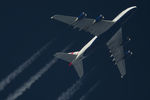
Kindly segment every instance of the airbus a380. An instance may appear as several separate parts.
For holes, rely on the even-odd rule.
[[[104,33],[107,31],[117,22],[124,16],[129,12],[136,8],[136,6],[131,6],[133,7],[130,7],[121,12],[121,13],[112,20],[104,20],[104,16],[101,15],[96,18],[97,19],[86,18],[87,14],[83,12],[77,17],[68,16],[60,15],[55,15],[50,18],[53,19],[54,19],[70,25],[74,27],[72,28],[79,28],[79,30],[83,30],[92,34],[95,36],[79,51],[67,53],[59,52],[55,54],[56,57],[65,61],[69,62],[69,66],[73,65],[77,73],[80,78],[82,77],[84,73],[83,68],[83,64],[82,59],[83,61],[84,57],[83,55],[86,50],[92,45],[94,41]],[[117,32],[113,34],[109,40],[108,40],[106,44],[110,51],[111,55],[112,58],[113,56],[113,60],[117,66],[121,75],[121,79],[126,73],[125,60],[124,53],[122,36],[122,28],[120,27],[117,31]],[[129,49],[128,53],[132,54],[132,53]],[[129,39],[130,41],[130,38]]]

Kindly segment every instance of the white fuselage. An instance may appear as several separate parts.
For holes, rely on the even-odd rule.
[[[75,59],[77,59],[90,47],[95,40],[96,40],[97,36],[95,36],[82,48],[78,53],[78,54]]]

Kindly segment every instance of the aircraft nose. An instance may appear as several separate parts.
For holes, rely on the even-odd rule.
[[[133,9],[137,8],[137,6],[134,6],[130,7],[126,10],[129,11]]]
[[[130,8],[134,9],[132,8],[137,8],[137,6],[133,6]]]

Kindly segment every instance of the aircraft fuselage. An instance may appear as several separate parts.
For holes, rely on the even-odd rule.
[[[97,36],[94,36],[84,47],[80,50],[76,58],[75,59],[75,60],[79,58],[88,48],[92,45],[95,40],[96,40]]]

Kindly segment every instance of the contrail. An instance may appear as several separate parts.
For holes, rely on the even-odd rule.
[[[48,68],[49,70],[52,66],[57,60],[57,58],[54,58],[54,59],[50,61],[50,62],[45,65],[45,67],[44,67],[40,70],[38,71],[40,72],[38,72],[33,76],[19,88],[12,94],[11,94],[5,99],[8,100],[14,100],[18,98],[20,96],[28,89],[32,86],[32,84],[36,82],[44,73],[48,71]],[[64,52],[67,48],[68,49],[69,46],[63,50]]]
[[[57,100],[68,100],[73,96],[75,92],[79,90],[82,84],[82,79],[80,79],[69,88],[64,92],[60,95],[62,96],[59,96]]]
[[[80,88],[83,84],[83,82],[87,77],[90,73],[91,72],[96,68],[93,67],[90,71],[90,72],[89,72],[82,77],[82,78],[77,81],[70,87],[64,92],[59,96],[57,100],[69,100]]]
[[[15,100],[16,99],[23,94],[26,90],[30,88],[32,84],[42,76],[42,74],[43,74],[58,60],[55,58],[51,61],[42,69],[33,76],[25,83],[12,94],[9,95],[6,100]]]
[[[49,42],[45,45],[38,51],[34,54],[27,60],[16,69],[12,72],[0,82],[0,91],[2,91],[10,82],[11,84],[11,81],[15,79],[22,71],[28,67],[30,66],[28,65],[30,65],[40,56],[42,52],[46,50],[49,45],[53,42],[53,40]]]
[[[86,100],[88,98],[89,94],[91,94],[100,83],[100,81],[96,82],[84,95],[78,100]]]

